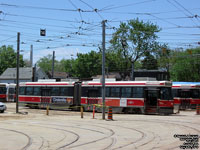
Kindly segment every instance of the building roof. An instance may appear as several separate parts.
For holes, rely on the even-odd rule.
[[[54,72],[54,77],[53,78],[57,78],[64,79],[68,78],[69,74],[68,76],[68,73],[64,72]],[[51,71],[48,72],[49,78],[52,78],[52,73]]]
[[[31,67],[27,68],[19,68],[19,79],[32,79],[33,75],[33,74],[32,70],[33,71]],[[0,77],[0,79],[16,79],[16,68],[7,68],[2,74]]]

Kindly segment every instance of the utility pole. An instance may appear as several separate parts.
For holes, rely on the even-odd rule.
[[[17,35],[17,59],[16,74],[16,113],[20,112],[19,111],[18,107],[20,106],[18,106],[19,94],[19,58],[20,44],[20,32],[18,32]]]
[[[33,65],[33,45],[31,45],[30,48],[30,67],[34,66]]]
[[[55,55],[55,51],[53,51],[52,64],[52,80],[54,77],[54,67]]]
[[[131,75],[131,80],[134,81],[134,61],[132,61],[131,64],[132,64]]]
[[[105,120],[105,24],[106,20],[103,20],[102,23],[102,81],[101,79],[102,85],[102,100],[103,104],[102,107],[102,119]]]

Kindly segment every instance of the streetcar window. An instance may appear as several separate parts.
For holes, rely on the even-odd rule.
[[[19,87],[19,95],[25,95],[25,87]]]
[[[39,87],[34,87],[34,90],[33,95],[38,96],[42,95],[41,94],[41,88]]]
[[[172,89],[172,93],[173,97],[178,97],[178,90],[176,89]]]
[[[192,88],[191,93],[192,98],[200,98],[200,91],[197,89],[193,89]]]
[[[15,92],[15,88],[9,88],[8,93],[10,94],[14,94]]]
[[[59,87],[52,87],[51,90],[51,95],[54,96],[60,96],[59,89]]]
[[[33,87],[26,87],[26,95],[33,95]]]
[[[88,91],[88,97],[100,97],[101,95],[101,88],[89,88]]]
[[[110,97],[110,87],[106,87],[105,90],[105,95],[106,97]]]
[[[191,93],[189,89],[187,89],[181,90],[180,88],[179,93],[179,97],[184,98],[190,98],[191,97]]]
[[[121,97],[126,98],[130,98],[132,96],[131,91],[131,87],[122,87],[121,90]]]
[[[0,94],[6,94],[6,87],[0,87]]]
[[[72,87],[68,87],[68,96],[73,96],[74,94],[74,88]]]
[[[88,93],[88,88],[84,87],[81,89],[81,96],[83,97],[87,97]]]
[[[141,87],[134,87],[133,90],[133,97],[136,98],[143,98],[144,96],[144,89]]]
[[[173,98],[172,97],[171,88],[167,87],[163,88],[161,88],[161,92],[160,90],[161,94],[161,100],[172,100]]]
[[[74,93],[73,88],[73,87],[60,87],[60,96],[73,96],[73,91]]]
[[[120,97],[120,88],[118,87],[112,87],[110,90],[110,97]]]
[[[60,96],[68,96],[68,88],[66,87],[60,87]]]

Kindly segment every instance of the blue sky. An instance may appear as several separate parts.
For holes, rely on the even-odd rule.
[[[25,59],[29,59],[30,51],[30,45],[33,45],[34,55],[34,63],[40,58],[49,54],[55,51],[56,59],[59,60],[63,58],[68,59],[75,57],[77,53],[86,53],[92,50],[98,50],[98,47],[101,46],[102,35],[101,20],[108,20],[106,31],[106,47],[110,46],[108,42],[114,32],[113,27],[119,27],[120,22],[125,22],[131,19],[138,18],[145,22],[149,21],[159,26],[163,30],[158,34],[160,43],[167,43],[172,48],[191,48],[200,46],[196,43],[200,41],[200,0],[122,0],[56,0],[36,0],[32,1],[28,0],[0,0],[0,27],[0,46],[5,45],[12,45],[16,49],[17,32],[21,32],[21,41],[20,48]],[[46,29],[47,36],[43,37],[40,36],[40,29]]]

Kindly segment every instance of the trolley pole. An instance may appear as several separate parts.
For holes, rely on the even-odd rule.
[[[31,45],[30,48],[30,66],[32,69],[33,65],[33,45]]]
[[[55,51],[53,51],[52,64],[52,80],[54,77],[54,68],[55,56]]]
[[[18,106],[19,92],[19,58],[20,44],[20,32],[18,32],[17,35],[17,64],[16,69],[17,67],[16,72],[16,113],[18,113],[19,112],[18,107],[20,106]]]
[[[102,84],[102,103],[103,101],[102,110],[102,119],[105,120],[105,24],[106,20],[103,20],[102,23],[102,82],[101,80]]]

